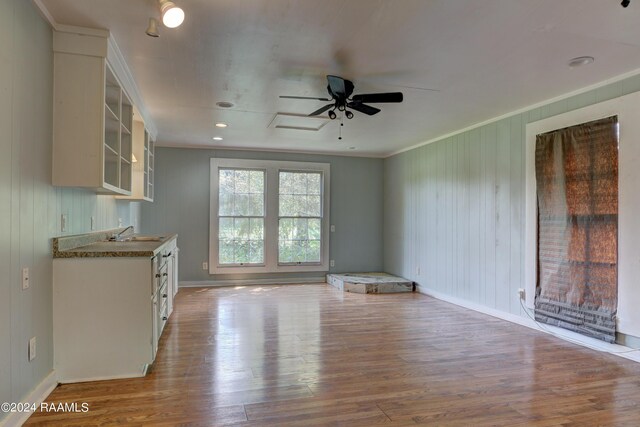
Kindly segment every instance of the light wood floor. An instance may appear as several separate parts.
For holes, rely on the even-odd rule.
[[[220,426],[224,425],[299,426],[341,425],[345,426],[404,425],[602,425],[640,425],[640,364],[574,345],[535,331],[416,294],[374,295],[344,294],[326,285],[304,285],[182,290],[177,298],[177,308],[165,331],[153,373],[144,378],[59,386],[49,397],[48,402],[88,402],[91,410],[84,414],[34,414],[28,424],[65,425],[163,425]]]

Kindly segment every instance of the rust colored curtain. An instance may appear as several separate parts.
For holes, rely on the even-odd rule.
[[[535,320],[561,327],[609,342],[615,342],[617,298],[618,164],[618,132],[617,117],[607,118],[538,135],[536,139],[536,167],[538,214],[538,273],[535,306]]]

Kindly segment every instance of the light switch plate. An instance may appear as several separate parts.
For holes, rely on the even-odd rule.
[[[92,216],[90,218],[90,228],[91,230],[95,230],[95,218],[96,217]]]
[[[330,260],[330,267],[335,267],[335,260]]]
[[[62,214],[61,217],[61,232],[66,232],[68,227],[68,218],[67,214]]]
[[[335,225],[330,225],[330,232],[335,232]]]
[[[203,262],[202,265],[202,269],[204,270],[208,270],[208,262]]]

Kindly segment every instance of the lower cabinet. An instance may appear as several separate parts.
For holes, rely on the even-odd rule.
[[[55,258],[54,263],[53,319],[54,323],[54,368],[61,383],[144,376],[149,365],[154,361],[162,333],[173,308],[173,298],[177,290],[177,243],[174,239],[165,244],[159,252],[153,257]]]

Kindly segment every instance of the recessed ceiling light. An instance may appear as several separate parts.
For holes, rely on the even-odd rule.
[[[216,105],[221,108],[231,108],[235,105],[233,103],[224,101],[220,101],[222,102],[217,102]]]
[[[595,59],[593,58],[595,57],[587,56],[581,56],[572,59],[568,61],[568,66],[572,68],[574,68],[593,63]]]
[[[216,141],[221,141],[224,139],[221,137],[218,136],[211,138]]]
[[[228,125],[226,123],[220,122],[218,123],[216,123],[215,126],[219,128],[226,128]]]
[[[353,146],[352,146],[348,148],[351,150],[355,150],[357,148]]]

